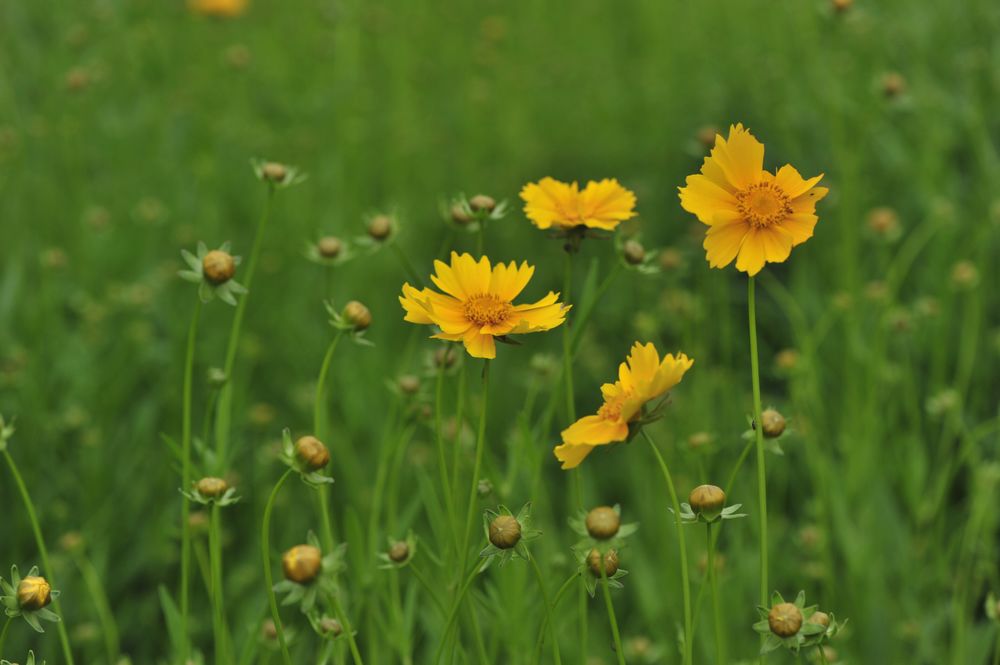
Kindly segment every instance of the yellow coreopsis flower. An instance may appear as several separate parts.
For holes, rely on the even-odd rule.
[[[598,182],[590,181],[581,192],[576,181],[571,184],[558,181],[550,177],[544,177],[539,182],[526,184],[519,194],[525,203],[524,211],[530,220],[540,229],[558,228],[565,229],[581,227],[613,231],[620,222],[635,217],[636,198],[634,193],[620,185],[616,179],[605,179]]]
[[[584,416],[561,433],[563,443],[554,449],[555,456],[561,461],[563,469],[575,468],[597,446],[626,440],[629,436],[629,424],[640,420],[644,405],[664,394],[680,382],[686,372],[694,362],[683,353],[665,355],[662,360],[652,343],[643,344],[636,342],[633,346],[627,360],[619,365],[619,379],[613,383],[606,383],[601,388],[604,400],[596,415]]]
[[[816,187],[823,175],[804,180],[794,167],[786,164],[773,174],[763,170],[764,147],[741,123],[730,127],[728,140],[718,134],[710,156],[705,158],[700,174],[688,176],[685,187],[679,188],[681,206],[709,227],[703,245],[712,268],[724,268],[735,259],[737,269],[752,276],[759,272],[767,262],[784,262],[793,248],[810,238],[816,225],[815,204],[828,193],[828,188]]]
[[[189,6],[191,10],[197,13],[210,16],[229,17],[235,17],[241,15],[246,9],[249,0],[189,0]]]
[[[477,262],[471,255],[452,252],[449,264],[435,260],[436,273],[430,278],[444,293],[427,288],[419,290],[407,283],[403,285],[400,301],[406,313],[404,320],[420,324],[436,325],[442,330],[432,338],[463,342],[470,356],[481,358],[495,358],[495,338],[502,339],[511,334],[533,333],[552,329],[563,323],[570,306],[558,302],[559,294],[551,292],[536,303],[515,305],[513,301],[525,287],[533,275],[534,267],[524,262],[519,266],[514,262],[492,266],[489,259],[484,256]]]

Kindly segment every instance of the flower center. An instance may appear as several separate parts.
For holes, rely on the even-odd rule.
[[[463,303],[463,309],[466,319],[480,326],[489,325],[497,325],[506,321],[514,311],[512,304],[508,301],[503,300],[492,294],[479,294],[471,297]]]
[[[746,220],[753,226],[757,228],[766,228],[783,220],[793,212],[790,205],[790,201],[783,191],[772,183],[763,182],[751,186],[736,195],[739,210]]]
[[[623,392],[623,393],[604,403],[599,409],[597,415],[605,420],[618,422],[622,416],[622,411],[625,401],[633,394],[630,392]]]

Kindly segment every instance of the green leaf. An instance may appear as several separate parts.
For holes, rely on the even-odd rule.
[[[164,617],[170,641],[172,652],[179,658],[184,651],[185,641],[182,618],[176,606],[169,593],[163,585],[159,585],[158,591],[161,607]]]

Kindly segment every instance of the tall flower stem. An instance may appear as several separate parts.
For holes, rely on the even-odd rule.
[[[602,589],[611,629],[617,658],[619,665],[625,665],[625,660],[618,626],[611,597],[605,564],[605,554],[602,552],[600,561],[601,583]]]
[[[483,571],[478,561],[477,561],[461,586],[448,614],[447,621],[439,644],[432,662],[436,665],[440,662],[441,658],[449,637],[451,630],[455,623],[458,613],[469,587],[477,575]]]
[[[343,334],[343,330],[338,330],[328,347],[322,362],[317,382],[315,396],[313,430],[316,437],[323,441],[326,435],[325,404],[324,395],[329,371],[334,353]],[[321,518],[321,525],[324,548],[328,551],[332,551],[336,545],[329,510],[329,489],[325,484],[317,488],[316,495]]]
[[[446,371],[442,362],[437,374],[435,392],[435,406],[434,423],[441,487],[448,519],[449,530],[454,536],[455,541],[454,545],[457,549],[457,531],[455,527],[455,497],[449,477],[443,432],[442,420],[444,373]],[[461,553],[456,553],[457,557],[461,557]]]
[[[573,345],[573,337],[569,321],[563,323],[563,374],[565,390],[567,421],[572,422],[576,421],[575,412],[574,385],[572,365],[573,357],[572,349]],[[573,274],[573,253],[567,250],[565,261],[564,283],[562,297],[563,302],[569,302],[572,294]]]
[[[11,623],[14,618],[8,616],[5,621],[2,630],[0,630],[0,654],[2,654],[7,634]]]
[[[820,662],[824,665],[829,665],[829,661],[826,655],[826,653],[822,645],[818,645],[817,648],[820,658]],[[997,654],[994,660],[994,665],[1000,664],[1000,649],[998,649]]]
[[[552,602],[552,612],[558,606],[561,599],[577,580],[580,576],[580,572],[574,572],[561,586]],[[534,662],[539,662],[541,655],[544,638],[547,628],[552,615],[547,615],[544,620],[537,639],[535,648]]]
[[[48,551],[45,545],[37,515],[26,486],[9,450],[3,448],[3,453],[23,501],[33,532],[40,555],[45,576],[52,587],[56,586],[53,576],[53,571],[49,561]],[[73,665],[74,662],[64,619],[57,623],[57,628],[64,657],[67,665]],[[52,598],[52,604],[56,612],[62,619],[63,615],[60,601],[56,598]]]
[[[185,360],[182,395],[182,439],[181,443],[182,465],[182,489],[187,492],[192,482],[191,448],[192,428],[192,394],[195,345],[202,306],[200,296],[196,301],[188,332]],[[191,547],[190,504],[187,498],[182,496],[181,534],[182,532],[180,605],[184,650],[183,657],[186,661],[190,656],[189,622],[189,586]]]
[[[674,484],[668,467],[662,455],[647,431],[643,428],[642,433],[652,449],[656,458],[667,486],[672,504],[678,539],[678,546],[681,566],[682,584],[682,591],[684,606],[684,665],[692,665],[693,641],[691,601],[688,560],[685,536],[682,522],[680,505]]]
[[[283,659],[284,665],[292,665],[281,620],[276,597],[273,588],[274,584],[270,564],[270,524],[274,501],[280,489],[292,473],[293,469],[287,469],[276,483],[270,495],[264,511],[261,533],[261,550],[264,569],[265,583],[272,615]]]
[[[234,365],[249,295],[248,292],[239,299],[231,327],[227,347],[224,366],[225,383],[220,391],[217,407],[217,414],[215,425],[216,448],[218,464],[224,465],[227,456],[231,425],[233,390],[232,372]],[[275,190],[274,184],[268,183],[268,193],[262,214],[256,229],[251,252],[243,278],[243,284],[249,293],[260,255],[264,233],[270,217]]]
[[[347,638],[354,665],[363,665],[363,660],[357,645],[351,625],[342,607],[337,592],[329,593],[331,605],[337,618],[340,623]]]
[[[561,656],[558,641],[558,637],[552,617],[552,613],[554,609],[545,586],[544,578],[540,570],[534,557],[529,555],[529,561],[536,577],[545,607],[545,620],[548,626],[552,643],[554,662],[557,665],[561,665]]]
[[[718,596],[717,573],[715,566],[715,539],[712,532],[713,523],[706,523],[707,540],[707,571],[712,598],[713,608],[713,617],[715,633],[716,661],[719,665],[725,665],[727,661],[725,656],[719,600]]]
[[[211,510],[211,519],[209,537],[211,580],[211,596],[213,611],[213,629],[215,645],[215,662],[220,665],[228,665],[227,638],[225,632],[224,601],[222,575],[221,526],[221,507],[218,503],[214,503]]]
[[[760,605],[768,606],[768,546],[765,454],[761,416],[762,412],[756,324],[755,278],[751,276],[748,280],[748,315],[754,414],[758,485],[758,495],[760,522]]]
[[[469,542],[474,521],[479,475],[481,470],[488,408],[489,377],[490,361],[486,360],[483,365],[482,380],[481,410],[478,427],[473,471],[471,479],[471,485],[468,497],[468,503],[462,547],[459,553],[459,561],[463,560],[469,547]]]

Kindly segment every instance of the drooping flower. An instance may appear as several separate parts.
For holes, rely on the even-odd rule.
[[[540,229],[558,228],[565,229],[580,227],[613,231],[619,223],[635,216],[636,197],[634,193],[620,185],[616,179],[605,179],[598,182],[590,181],[581,192],[576,181],[570,184],[558,181],[550,177],[545,177],[538,182],[525,185],[519,195],[525,201],[524,211],[530,220]]]
[[[823,174],[804,180],[795,168],[786,164],[773,174],[763,169],[764,147],[741,123],[730,127],[728,139],[717,134],[710,156],[705,158],[700,174],[688,176],[685,187],[679,188],[681,206],[709,227],[703,246],[712,268],[723,268],[736,260],[736,268],[752,276],[759,272],[767,262],[782,262],[787,259],[792,248],[810,239],[817,221],[814,205],[828,193],[828,188],[816,186]]]
[[[624,441],[629,438],[630,430],[629,425],[643,419],[643,406],[662,395],[678,384],[694,361],[684,354],[667,354],[661,359],[658,352],[652,343],[643,344],[636,342],[633,346],[627,360],[619,365],[619,379],[613,383],[605,383],[601,389],[605,401],[596,414],[583,417],[562,432],[562,444],[554,448],[555,455],[562,463],[562,469],[576,468],[595,446]]]
[[[558,302],[559,294],[551,292],[535,303],[514,305],[513,301],[530,281],[535,268],[524,262],[518,267],[515,262],[493,265],[485,255],[477,262],[470,254],[451,253],[450,265],[435,260],[436,273],[430,278],[444,293],[427,288],[420,290],[405,282],[399,300],[406,313],[404,320],[417,324],[436,325],[441,331],[432,338],[463,342],[470,356],[481,358],[495,358],[495,338],[505,339],[507,335],[547,331],[563,323],[570,306]]]

